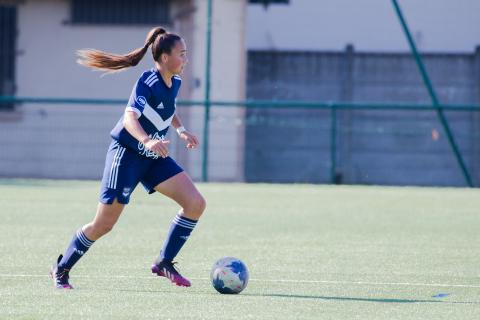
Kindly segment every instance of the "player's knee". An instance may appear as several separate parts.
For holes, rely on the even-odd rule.
[[[198,209],[200,213],[200,216],[205,211],[206,207],[206,202],[205,198],[202,198],[204,197],[200,195],[199,199],[198,200]]]
[[[103,225],[101,228],[101,232],[102,230],[103,234],[105,234],[109,232],[113,229],[113,225],[109,224],[105,224],[107,225]]]
[[[99,237],[100,237],[106,234],[112,230],[113,228],[113,224],[103,223],[101,224],[94,225],[94,233]]]
[[[203,213],[206,207],[206,200],[201,195],[197,195],[191,199],[189,205],[189,210],[191,215],[198,219]]]

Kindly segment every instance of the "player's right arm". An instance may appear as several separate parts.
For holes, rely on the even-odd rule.
[[[142,127],[138,119],[138,115],[135,111],[126,110],[125,112],[123,124],[125,129],[136,139],[140,142],[144,144],[145,147],[155,153],[164,158],[168,156],[168,144],[171,143],[167,140],[159,140],[151,139]]]

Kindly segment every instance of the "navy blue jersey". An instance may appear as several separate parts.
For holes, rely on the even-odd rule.
[[[132,91],[126,110],[133,111],[139,116],[138,120],[142,127],[151,139],[163,140],[173,119],[176,107],[176,99],[181,83],[181,79],[177,76],[172,77],[172,85],[170,88],[166,86],[159,72],[154,68],[144,72],[136,83]],[[151,158],[158,158],[159,156],[145,148],[143,144],[136,139],[124,128],[123,123],[124,117],[123,115],[111,132],[112,138],[116,140],[122,145],[137,152],[142,155]]]

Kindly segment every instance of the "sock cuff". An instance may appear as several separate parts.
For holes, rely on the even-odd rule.
[[[194,229],[197,223],[197,221],[190,219],[184,217],[180,215],[178,215],[173,219],[173,223],[177,225],[181,226],[188,229]]]
[[[76,234],[77,238],[85,247],[89,248],[95,241],[89,240],[85,235],[82,229],[79,229]]]

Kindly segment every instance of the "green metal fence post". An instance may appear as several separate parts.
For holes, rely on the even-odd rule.
[[[331,162],[330,165],[330,180],[331,184],[335,184],[336,182],[336,152],[337,120],[337,112],[335,104],[331,103],[331,118],[330,149]]]
[[[460,166],[468,186],[473,187],[473,183],[469,172],[465,164],[454,138],[444,114],[441,108],[436,94],[420,55],[419,55],[414,41],[412,37],[397,0],[392,0],[393,5],[407,39],[416,62],[419,69],[425,85],[431,98],[433,105],[436,109],[437,114],[446,133],[449,143]]]
[[[206,58],[205,81],[205,98],[204,105],[205,109],[204,116],[203,139],[203,145],[202,168],[202,181],[207,182],[208,180],[208,161],[209,139],[209,132],[210,110],[211,105],[210,98],[210,79],[211,57],[211,35],[212,13],[212,0],[207,0],[207,13],[206,48]]]

